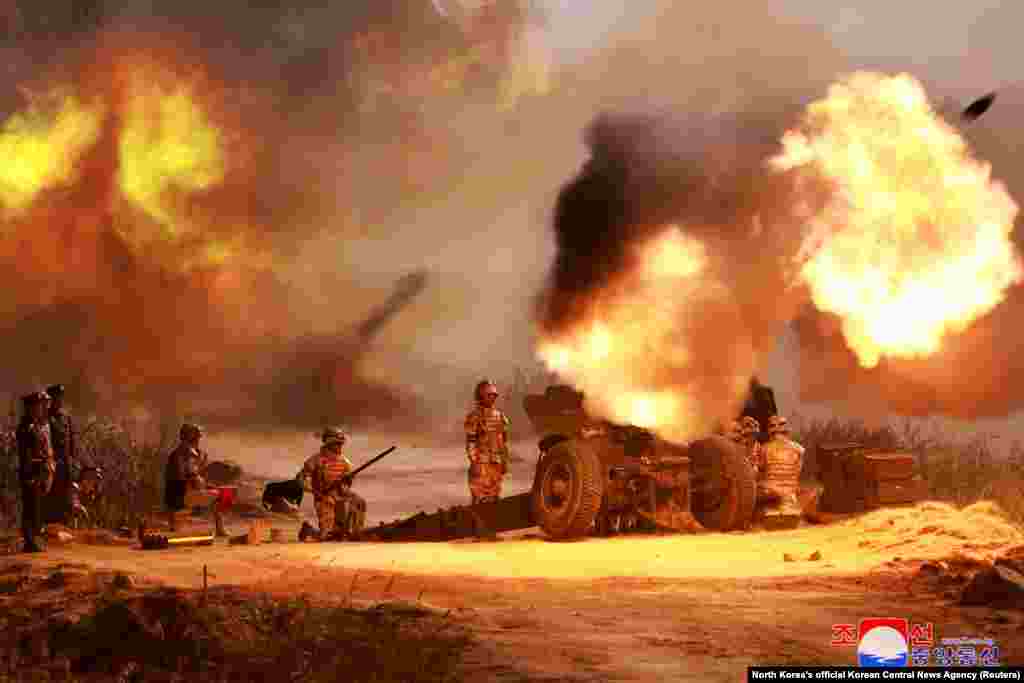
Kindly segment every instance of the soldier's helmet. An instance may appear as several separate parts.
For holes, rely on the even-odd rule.
[[[187,422],[182,425],[179,432],[179,438],[182,440],[190,440],[203,435],[204,431],[202,427],[195,423]]]
[[[474,396],[477,401],[482,400],[485,395],[489,395],[498,396],[499,393],[496,385],[488,379],[484,379],[477,384],[474,392]]]
[[[52,399],[63,397],[65,390],[64,385],[60,384],[55,384],[47,387],[46,392],[48,396]]]
[[[760,424],[756,419],[750,416],[744,416],[740,422],[740,431],[745,436],[749,436],[759,431],[760,431]]]
[[[42,391],[34,391],[22,397],[22,400],[25,407],[29,407],[42,402],[49,402],[50,398],[46,392]]]
[[[769,418],[768,425],[768,434],[787,434],[789,430],[788,427],[788,421],[783,416],[774,415]]]
[[[338,426],[332,426],[324,429],[321,436],[324,445],[331,445],[335,444],[344,445],[347,441],[348,437],[345,429]]]

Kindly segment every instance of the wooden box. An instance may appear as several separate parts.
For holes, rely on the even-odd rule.
[[[834,513],[847,513],[863,511],[865,507],[865,492],[867,480],[865,468],[864,449],[860,444],[851,443],[823,444],[817,448],[817,461],[824,487],[824,491],[820,505],[823,511]]]
[[[868,480],[876,482],[880,481],[907,480],[914,477],[915,460],[913,454],[896,452],[865,453],[865,472]]]
[[[927,484],[921,477],[914,477],[901,480],[886,480],[874,482],[868,489],[866,499],[868,507],[873,508],[884,506],[913,504],[922,500],[927,497]]]

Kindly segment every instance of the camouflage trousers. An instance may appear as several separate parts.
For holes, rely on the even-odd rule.
[[[333,493],[329,495],[316,497],[314,503],[321,535],[325,536],[334,533],[339,533],[351,535],[362,531],[365,525],[366,503],[360,496],[350,491],[343,493]]]
[[[502,482],[505,472],[505,466],[499,463],[479,463],[470,465],[468,473],[468,484],[473,504],[490,499],[498,499],[501,495]]]

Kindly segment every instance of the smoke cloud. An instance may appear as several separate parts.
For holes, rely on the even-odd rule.
[[[759,370],[782,325],[793,317],[805,294],[791,287],[792,267],[805,237],[806,189],[795,190],[789,176],[768,174],[763,163],[777,148],[777,141],[792,114],[785,105],[774,111],[763,107],[758,114],[739,112],[711,117],[696,115],[685,121],[609,114],[595,122],[587,135],[593,156],[581,173],[559,196],[555,221],[559,250],[548,288],[539,303],[544,336],[556,340],[592,315],[601,320],[613,319],[614,343],[637,349],[628,363],[609,362],[603,385],[635,375],[632,384],[645,387],[653,396],[670,395],[673,403],[663,409],[653,406],[652,425],[664,421],[667,437],[685,440],[706,432],[737,411],[750,377]],[[676,261],[696,261],[695,265],[666,264],[645,286],[628,284],[629,273],[659,271],[659,266],[639,262],[650,258],[644,247],[667,233],[684,239],[661,255],[699,245],[696,253],[675,255]],[[618,396],[604,409],[623,420],[644,407],[625,405],[617,410]],[[607,289],[621,290],[622,303],[604,300]],[[674,405],[683,397],[689,400],[685,407]],[[624,318],[612,311],[624,305]]]
[[[668,95],[665,102],[619,96],[615,110],[646,111],[645,116],[608,115],[597,118],[587,137],[592,160],[560,194],[554,222],[559,251],[537,311],[550,346],[544,357],[585,391],[623,399],[600,400],[599,412],[619,420],[648,415],[648,427],[667,415],[663,435],[689,439],[734,414],[749,376],[763,370],[764,360],[786,323],[792,319],[800,340],[799,367],[800,398],[814,402],[841,402],[863,414],[943,415],[957,417],[1004,416],[1017,408],[1014,315],[1021,300],[1019,288],[1011,288],[1005,301],[960,332],[948,333],[938,354],[917,360],[886,360],[866,370],[848,347],[839,318],[815,311],[805,292],[792,286],[791,268],[816,206],[807,206],[806,188],[796,192],[789,179],[766,174],[763,162],[774,153],[784,130],[797,124],[801,106],[824,94],[826,81],[839,77],[836,58],[822,60],[818,73],[805,77],[800,70],[780,68],[785,59],[754,66],[741,51],[732,65],[744,67],[734,78],[749,86],[738,92],[682,77],[688,96]],[[702,249],[690,255],[698,273],[667,273],[662,283],[636,282],[636,272],[657,272],[657,267],[637,265],[667,232],[682,235],[683,252],[689,238]],[[992,163],[995,178],[1008,184],[1010,195],[1020,196],[1004,130],[995,135],[991,118],[966,130],[972,156]],[[567,359],[574,345],[578,355],[602,356],[609,367],[574,373]],[[939,231],[952,241],[933,247],[952,256],[970,247],[956,225]],[[823,204],[829,201],[824,185],[815,195]],[[602,326],[614,327],[611,343]],[[722,75],[713,64],[708,74]]]
[[[438,270],[421,249],[478,231],[475,225],[429,221],[416,243],[401,244],[400,230],[413,214],[450,195],[482,152],[480,144],[508,122],[519,98],[543,92],[544,61],[524,52],[522,36],[537,29],[514,1],[477,11],[452,5],[442,17],[429,2],[343,3],[332,8],[254,9],[244,2],[221,3],[212,15],[207,4],[185,2],[158,13],[146,2],[76,3],[74,13],[60,3],[22,3],[3,16],[16,39],[4,48],[41,58],[13,63],[4,87],[6,122],[0,134],[0,148],[15,159],[1,179],[4,349],[16,362],[6,364],[0,382],[13,393],[56,380],[67,384],[72,402],[83,410],[120,411],[137,406],[164,414],[192,414],[212,424],[304,426],[335,420],[422,416],[422,406],[408,379],[375,378],[364,368],[391,321],[410,315],[422,322],[450,305],[429,294]],[[397,280],[412,271],[416,286],[387,299]],[[358,246],[390,244],[375,264]],[[495,206],[466,207],[480,224]]]
[[[178,3],[171,10],[125,0],[62,16],[59,3],[24,3],[6,20],[19,27],[4,91],[6,115],[28,112],[27,87],[47,123],[58,115],[68,89],[99,122],[64,181],[61,168],[43,173],[45,187],[3,220],[5,348],[12,359],[0,379],[11,391],[63,379],[78,407],[110,410],[136,404],[228,425],[311,425],[327,418],[359,422],[401,415],[450,421],[482,374],[501,379],[533,356],[533,312],[540,310],[540,333],[555,333],[584,311],[588,293],[614,280],[667,222],[705,245],[709,288],[696,291],[680,330],[693,344],[695,356],[671,381],[713,397],[706,420],[732,410],[738,379],[760,370],[782,323],[798,314],[800,295],[785,288],[786,267],[799,240],[784,178],[762,183],[760,165],[805,105],[850,67],[817,30],[786,20],[776,8],[729,2],[694,8],[661,1],[625,13],[612,31],[572,64],[553,63],[551,49],[561,42],[583,44],[571,20],[552,26],[509,1],[491,15],[477,15],[464,3],[374,2],[257,10],[244,3]],[[800,317],[802,397],[823,401],[862,391],[905,412],[995,413],[1009,408],[999,380],[953,381],[939,370],[958,366],[1016,378],[1014,356],[996,354],[1018,295],[949,345],[941,361],[887,363],[862,371],[821,314]],[[196,106],[169,107],[168,121],[214,131],[218,156],[190,148],[171,132],[161,134],[173,164],[153,170],[155,155],[136,155],[136,183],[126,183],[125,140],[131,130],[152,150],[162,105],[138,108],[140,80],[170,99],[184,91]],[[385,306],[399,277],[425,271],[425,286],[371,336],[360,336],[359,323]],[[969,132],[979,151],[1002,174],[1009,147],[984,138],[1007,103],[1003,98]],[[322,403],[324,372],[337,401]],[[533,298],[547,285],[538,309]]]
[[[600,414],[657,428],[667,438],[683,440],[704,433],[735,412],[751,375],[760,371],[782,325],[794,315],[804,293],[789,288],[793,261],[805,236],[790,178],[767,173],[763,162],[778,150],[780,135],[796,121],[803,107],[840,73],[842,62],[818,35],[797,24],[779,23],[763,33],[725,21],[709,8],[697,14],[664,5],[659,13],[621,37],[608,52],[589,64],[609,77],[606,112],[591,123],[586,136],[591,159],[559,194],[553,222],[559,250],[536,308],[543,338],[555,345],[544,353],[551,366],[559,368],[560,343],[588,318],[612,323],[615,346],[605,369],[564,373],[589,395],[612,394],[597,407]],[[648,246],[663,239],[671,242],[669,251],[686,252],[694,243],[701,247],[688,256],[699,264],[691,271],[673,264],[651,281],[637,282],[634,275],[649,256]],[[654,94],[641,95],[624,76],[628,71],[662,85]],[[812,69],[792,68],[801,52]],[[756,58],[750,51],[754,44],[761,50]]]

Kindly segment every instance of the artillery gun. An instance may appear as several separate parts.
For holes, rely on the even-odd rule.
[[[552,386],[542,394],[526,396],[523,405],[537,432],[544,435],[539,444],[540,454],[532,492],[532,514],[537,523],[551,538],[573,538],[593,532],[600,534],[621,530],[662,528],[683,531],[700,527],[726,532],[747,527],[753,517],[756,494],[756,476],[745,449],[723,436],[713,435],[684,446],[669,443],[642,429],[592,419],[583,411],[583,395],[566,386]]]
[[[552,540],[569,540],[593,534],[606,535],[620,532],[665,530],[688,531],[700,529],[730,531],[748,528],[754,516],[757,493],[756,474],[747,449],[724,436],[712,435],[683,446],[665,442],[646,430],[593,419],[583,409],[583,396],[568,386],[551,386],[543,393],[526,396],[523,406],[541,440],[531,491],[472,506],[459,506],[366,529],[360,540],[389,541],[443,541],[539,526]],[[753,404],[762,399],[752,395]]]

